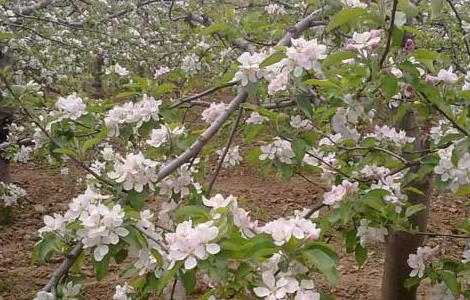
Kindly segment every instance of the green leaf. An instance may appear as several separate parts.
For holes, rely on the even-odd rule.
[[[422,204],[417,204],[415,205],[410,206],[406,209],[405,216],[405,217],[409,218],[411,216],[421,211],[426,209],[426,205]]]
[[[145,193],[143,192],[137,192],[133,190],[132,191],[128,193],[128,200],[130,205],[133,209],[137,211],[141,211],[144,205],[145,199]]]
[[[406,191],[419,195],[424,196],[425,194],[420,190],[414,187],[410,187],[412,186],[405,188],[405,192]]]
[[[355,257],[356,261],[360,267],[361,266],[362,266],[366,260],[367,258],[367,249],[363,247],[359,244],[357,244],[355,251]]]
[[[137,92],[132,91],[130,92],[124,92],[120,93],[115,96],[114,95],[114,99],[118,100],[131,98],[132,97],[138,94],[137,93]]]
[[[182,263],[180,260],[179,262],[177,262],[173,268],[164,272],[163,273],[158,280],[156,287],[157,294],[160,294],[162,291],[166,286],[175,276],[178,271],[181,267]]]
[[[128,226],[125,228],[130,232],[125,236],[121,237],[121,239],[125,241],[128,244],[137,249],[141,249],[145,244],[145,239],[143,239],[141,235],[134,227]]]
[[[34,246],[32,257],[33,262],[39,261],[43,262],[50,258],[52,254],[59,251],[61,242],[57,235],[52,233],[48,233],[43,236],[41,240],[37,242]]]
[[[76,154],[74,150],[67,148],[57,148],[53,150],[53,153],[63,154],[74,157],[76,156]]]
[[[436,18],[440,16],[443,8],[444,0],[431,0],[431,18]]]
[[[0,41],[1,41],[7,40],[13,37],[13,33],[7,32],[0,32]]]
[[[420,278],[417,276],[413,277],[411,277],[406,279],[404,282],[404,287],[408,289],[410,289],[412,287],[417,285],[421,282],[422,278]]]
[[[457,191],[455,194],[455,195],[460,196],[470,196],[470,186],[461,186]]]
[[[307,149],[307,145],[304,140],[300,139],[294,139],[291,144],[292,148],[293,151],[296,157],[298,163],[301,163],[305,155]]]
[[[319,271],[324,274],[332,286],[336,286],[338,282],[338,274],[336,269],[335,260],[333,259],[327,254],[323,251],[319,249],[310,249],[312,250],[307,250],[302,254],[308,261],[312,262]]]
[[[343,8],[342,10],[338,12],[335,16],[333,16],[331,20],[327,26],[326,29],[327,32],[332,30],[340,26],[349,22],[354,21],[356,20],[367,12],[365,9],[359,8],[353,8],[349,9]]]
[[[304,111],[307,116],[311,116],[313,112],[313,106],[308,95],[303,94],[297,97],[297,103],[300,108]]]
[[[351,51],[345,51],[343,52],[333,53],[329,55],[328,56],[322,63],[322,66],[325,68],[329,66],[338,64],[347,59],[354,58],[356,55],[357,54]]]
[[[460,284],[457,280],[455,276],[452,272],[445,271],[441,273],[442,278],[445,283],[455,297],[459,297],[461,293],[461,288]]]
[[[195,289],[196,285],[196,273],[195,269],[193,269],[185,272],[182,276],[183,285],[185,289],[186,294],[189,295],[193,293]]]
[[[95,271],[95,276],[98,282],[105,278],[108,272],[109,264],[111,256],[109,252],[101,261],[97,261],[94,259],[92,259],[92,261],[93,267]]]
[[[268,66],[278,62],[285,58],[286,56],[285,52],[281,52],[279,51],[277,52],[276,52],[265,59],[263,60],[259,66],[262,68],[264,68]]]
[[[397,94],[398,90],[398,81],[396,77],[392,75],[385,75],[381,77],[381,85],[382,93],[383,91],[385,97],[388,99]]]
[[[207,208],[197,205],[187,205],[189,206],[184,206],[179,209],[176,211],[176,215],[177,219],[182,221],[185,220],[192,219],[195,223],[199,223],[204,222],[210,219],[210,216]]]
[[[351,253],[355,249],[357,241],[357,231],[355,230],[350,230],[345,233],[345,244],[347,253]]]
[[[306,79],[305,83],[308,84],[321,87],[328,88],[340,89],[340,87],[336,84],[329,80],[311,79],[307,80]]]

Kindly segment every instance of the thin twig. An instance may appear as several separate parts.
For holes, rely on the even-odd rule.
[[[467,40],[466,39],[466,34],[464,29],[462,23],[463,22],[461,17],[452,1],[453,0],[446,0],[449,5],[454,13],[458,21],[459,27],[459,29],[463,35],[463,39],[467,52],[467,53],[470,57],[470,46]]]
[[[391,46],[391,44],[393,29],[395,21],[395,18],[397,10],[398,0],[393,0],[392,9],[390,20],[390,24],[388,30],[388,34],[386,46],[383,54],[380,60],[379,65],[380,69],[381,69],[387,56]]]
[[[409,162],[404,158],[397,154],[389,150],[383,148],[377,147],[364,147],[360,146],[354,147],[349,147],[337,146],[341,149],[348,151],[358,150],[377,151],[383,152],[400,160],[405,163]]]
[[[230,147],[242,117],[244,109],[242,107],[240,108],[239,109],[238,114],[234,123],[228,139],[222,154],[219,158],[219,160],[215,171],[211,179],[206,192],[206,196],[210,196],[213,187],[218,177],[218,176]]]
[[[441,233],[427,232],[418,232],[414,234],[421,235],[431,237],[442,237],[457,238],[466,239],[470,239],[470,236],[466,235],[450,234]]]
[[[185,103],[190,102],[196,99],[198,99],[204,96],[208,95],[217,91],[224,88],[236,85],[239,81],[231,81],[221,85],[208,89],[200,93],[190,96],[185,97],[179,100],[174,104],[169,107],[171,108],[175,108]]]
[[[308,211],[304,216],[305,219],[309,219],[314,213],[322,208],[327,206],[327,205],[323,203],[319,203],[317,204]]]
[[[451,122],[454,127],[468,137],[470,137],[470,133],[463,127],[460,125],[450,116],[443,110],[437,105],[430,100],[424,93],[420,92],[419,93],[427,102],[431,104],[447,119]]]

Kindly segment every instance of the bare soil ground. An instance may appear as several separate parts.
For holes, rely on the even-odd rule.
[[[21,204],[13,209],[12,224],[0,226],[0,300],[32,299],[35,292],[44,285],[55,268],[61,261],[60,257],[55,258],[49,264],[32,265],[30,261],[32,247],[38,239],[37,231],[42,225],[43,215],[65,210],[70,199],[80,193],[82,188],[75,183],[80,173],[72,168],[69,176],[61,176],[58,171],[30,164],[12,167],[12,180],[27,190],[28,194]],[[262,219],[282,216],[304,207],[309,207],[320,201],[324,190],[320,184],[312,184],[299,177],[295,177],[289,182],[282,182],[272,177],[262,181],[254,168],[244,166],[233,172],[222,172],[215,187],[220,193],[241,196],[248,199],[243,205],[257,212]],[[342,253],[338,268],[341,274],[339,287],[331,292],[338,299],[380,299],[380,290],[383,259],[382,248],[370,249],[370,255],[364,266],[358,268],[351,255]],[[470,216],[463,199],[448,198],[444,195],[434,199],[431,212],[429,231],[449,232],[453,226]],[[92,281],[84,286],[85,299],[112,299],[115,285],[121,282],[113,272],[101,283]],[[465,242],[435,238],[428,240],[429,245],[441,244],[445,255],[459,257]],[[427,299],[426,294],[428,289],[425,285],[419,289],[420,299]],[[86,267],[84,273],[91,277],[93,273],[91,267]],[[340,249],[339,242],[333,241],[334,248]],[[311,178],[316,183],[316,178]]]

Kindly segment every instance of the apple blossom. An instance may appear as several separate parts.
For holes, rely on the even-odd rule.
[[[273,142],[267,145],[260,147],[262,153],[259,157],[260,160],[267,160],[265,159],[272,160],[277,159],[281,162],[286,164],[290,164],[294,163],[292,159],[296,156],[295,155],[291,147],[291,142],[283,140],[278,137],[275,137]]]
[[[357,230],[357,235],[360,239],[360,243],[362,247],[366,247],[368,244],[373,243],[384,243],[385,241],[385,237],[387,234],[387,229],[382,227],[373,227],[369,226],[369,223],[367,219],[361,219],[360,221],[360,225]]]
[[[418,247],[416,254],[410,254],[407,261],[408,265],[412,270],[410,274],[410,278],[411,277],[419,276],[417,277],[421,278],[424,276],[425,267],[426,269],[425,263],[433,259],[433,257],[437,254],[438,250],[438,246],[431,248],[426,246],[424,247]]]
[[[263,72],[259,65],[260,65],[262,61],[266,58],[266,55],[262,53],[256,53],[250,54],[249,52],[245,52],[236,60],[241,64],[238,68],[238,70],[235,74],[233,80],[237,81],[241,81],[241,85],[244,86],[248,85],[249,81],[253,83],[258,81],[259,79],[263,77]]]
[[[115,288],[115,293],[113,296],[113,300],[132,300],[131,296],[128,295],[134,293],[134,288],[131,286],[126,282],[125,281],[124,285],[117,285]]]
[[[211,103],[210,107],[204,110],[201,115],[203,120],[207,123],[210,124],[214,122],[225,110],[228,106],[224,103]]]
[[[341,184],[337,186],[333,185],[330,191],[323,194],[324,199],[323,203],[330,206],[336,206],[340,202],[347,196],[353,193],[357,190],[358,186],[358,182],[352,183],[347,180],[343,180]]]
[[[254,292],[256,296],[261,297],[267,300],[284,299],[288,293],[289,294],[295,293],[298,289],[298,283],[295,279],[293,280],[289,280],[283,277],[276,279],[273,273],[268,271],[264,271],[262,275],[263,286],[259,286],[254,288]]]
[[[149,189],[153,190],[154,186],[153,182],[155,182],[157,178],[156,168],[159,163],[155,161],[145,158],[143,154],[140,152],[137,154],[129,154],[124,158],[119,156],[114,165],[114,170],[108,173],[109,177],[119,183],[123,183],[123,188],[128,191],[133,189],[138,192],[142,192],[145,185],[148,185]]]
[[[216,254],[220,251],[220,247],[216,243],[212,243],[213,240],[217,238],[219,231],[217,227],[212,226],[212,222],[202,223],[193,228],[191,219],[182,223],[178,224],[174,233],[167,233],[165,239],[169,246],[169,253],[168,258],[172,261],[184,261],[184,268],[188,270],[195,268],[197,265],[197,260],[206,260],[210,254]]]
[[[77,233],[85,248],[97,247],[94,250],[94,259],[100,262],[109,251],[109,244],[116,245],[119,241],[119,237],[128,235],[129,231],[123,227],[124,212],[119,204],[113,206],[111,210],[107,207],[101,204],[97,205],[89,205],[87,211],[79,217],[83,228],[78,229]]]
[[[240,164],[240,163],[243,159],[240,154],[239,151],[239,146],[236,146],[229,148],[224,158],[222,165],[225,168],[234,167]],[[216,152],[219,156],[219,162],[221,158],[225,149],[220,149],[222,150],[217,150]]]
[[[260,125],[264,123],[265,121],[269,121],[269,118],[262,116],[257,112],[252,112],[249,117],[245,120],[245,123],[250,124]]]
[[[62,115],[63,118],[69,118],[73,120],[77,119],[81,116],[86,114],[86,106],[83,102],[82,98],[81,98],[74,93],[66,97],[65,98],[61,97],[56,101],[55,105],[58,110]]]

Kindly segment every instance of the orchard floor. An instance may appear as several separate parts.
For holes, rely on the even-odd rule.
[[[37,231],[42,225],[43,215],[65,210],[69,200],[80,192],[81,187],[75,182],[80,173],[72,168],[69,176],[61,176],[59,171],[37,166],[31,165],[12,166],[12,180],[27,190],[28,195],[13,211],[13,218],[9,225],[0,226],[0,300],[32,299],[35,292],[44,285],[55,268],[61,261],[60,257],[55,258],[49,264],[33,265],[30,262],[32,246],[38,240]],[[280,182],[273,178],[262,181],[254,169],[243,166],[232,173],[222,172],[215,188],[221,193],[242,196],[247,199],[242,205],[256,211],[263,220],[288,214],[297,209],[311,206],[320,201],[324,190],[315,178],[311,178],[313,184],[297,176],[289,182]],[[336,299],[380,299],[380,290],[383,259],[382,252],[383,248],[371,249],[369,257],[364,266],[358,268],[351,255],[342,253],[338,268],[341,275],[339,288],[331,291]],[[451,227],[470,215],[463,200],[440,196],[433,201],[429,231],[450,232]],[[122,282],[111,272],[104,281],[97,283],[92,281],[84,286],[85,299],[112,299],[115,285]],[[446,255],[458,257],[464,247],[464,241],[459,241],[433,238],[427,241],[429,245],[440,244]],[[428,288],[425,283],[419,290],[420,299],[427,299]],[[93,271],[88,265],[83,272],[92,278]],[[334,246],[340,250],[338,241],[332,241]]]

